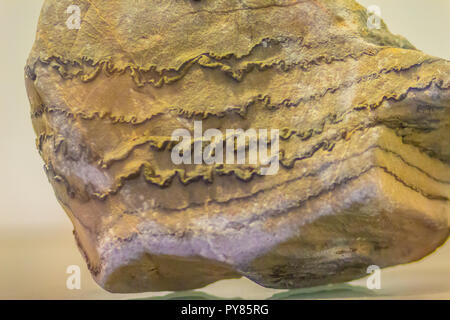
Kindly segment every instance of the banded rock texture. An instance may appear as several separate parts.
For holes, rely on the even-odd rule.
[[[26,83],[38,148],[57,198],[74,224],[76,240],[97,283],[111,292],[135,292],[200,288],[217,280],[244,276],[264,286],[275,288],[295,288],[345,281],[364,276],[369,265],[385,267],[417,260],[432,252],[448,238],[450,209],[450,62],[419,52],[404,38],[390,34],[383,22],[381,30],[368,30],[366,9],[351,0],[137,0],[46,0],[42,10],[36,41],[26,67]],[[280,169],[275,176],[262,176],[260,165],[175,165],[171,160],[171,133],[180,127],[192,131],[194,121],[201,121],[205,129],[263,128],[280,130]],[[73,4],[80,6],[82,17],[80,30],[68,30],[66,8]]]

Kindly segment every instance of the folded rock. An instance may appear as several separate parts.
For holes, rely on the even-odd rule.
[[[78,0],[81,17],[80,29],[67,29],[67,10],[73,0],[45,0],[35,42],[26,67],[26,81],[37,145],[57,198],[75,226],[74,236],[96,282],[110,292],[136,292],[196,289],[218,280],[243,276],[270,288],[298,288],[351,280],[364,276],[369,265],[384,267],[416,261],[442,245],[449,236],[450,191],[450,62],[424,54],[402,37],[391,34],[382,22],[380,29],[367,28],[368,12],[353,0],[215,0],[197,1],[151,0],[134,1],[106,0]],[[193,132],[194,121],[201,121],[204,129],[279,129],[279,171],[274,175],[262,175],[261,164],[174,164],[171,157],[174,146],[171,133],[180,128]]]

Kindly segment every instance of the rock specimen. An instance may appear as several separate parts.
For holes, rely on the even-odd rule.
[[[353,0],[139,0],[46,0],[42,11],[36,41],[26,67],[26,80],[38,148],[57,197],[75,226],[75,238],[97,283],[111,292],[135,292],[200,288],[217,280],[244,276],[264,286],[275,288],[296,288],[350,280],[364,276],[369,265],[384,267],[418,260],[442,245],[449,236],[450,197],[450,62],[419,52],[404,38],[390,34],[383,22],[380,29],[367,28],[368,12]],[[275,175],[261,175],[261,164],[174,164],[170,157],[174,147],[172,133],[179,128],[193,131],[195,121],[201,121],[203,129],[279,129],[279,169]],[[80,9],[80,29],[69,29],[67,8],[75,4]]]

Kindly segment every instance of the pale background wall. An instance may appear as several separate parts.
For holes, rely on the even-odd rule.
[[[72,228],[62,209],[58,205],[42,168],[43,164],[36,150],[23,78],[23,68],[33,42],[38,17],[43,0],[0,0],[0,173],[0,298],[104,298],[121,297],[105,293],[93,283],[75,246],[71,232]],[[382,16],[392,32],[404,35],[421,50],[450,60],[450,43],[448,33],[450,29],[450,0],[359,0],[364,5],[378,5],[382,11]],[[420,263],[385,270],[387,294],[399,297],[421,292],[422,297],[436,297],[450,299],[450,245],[448,244],[438,252]],[[225,296],[237,295],[236,285],[240,286],[239,292],[244,292],[247,297],[262,298],[278,291],[262,289],[244,280],[239,280],[238,284],[234,281],[215,284],[205,291]],[[67,265],[82,266],[82,291],[68,291],[65,286]]]

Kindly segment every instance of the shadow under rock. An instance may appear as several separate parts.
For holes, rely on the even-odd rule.
[[[361,286],[356,286],[348,284],[334,284],[332,285],[320,286],[311,288],[295,289],[275,294],[266,300],[289,300],[312,299],[338,299],[355,298],[378,297],[383,295],[375,290],[371,290]],[[244,298],[237,297],[235,298],[227,298],[211,295],[201,291],[184,291],[180,292],[175,292],[164,296],[144,298],[137,300],[244,300]]]
[[[362,286],[358,286],[347,284],[330,284],[330,285],[299,289],[294,289],[279,293],[275,294],[267,300],[290,300],[313,299],[339,299],[356,298],[379,297],[384,296],[380,290],[371,290],[367,288]]]
[[[136,300],[241,300],[243,299],[238,297],[234,298],[225,298],[212,295],[206,293],[201,291],[182,291],[178,292],[174,292],[164,296],[144,298],[138,299]]]

